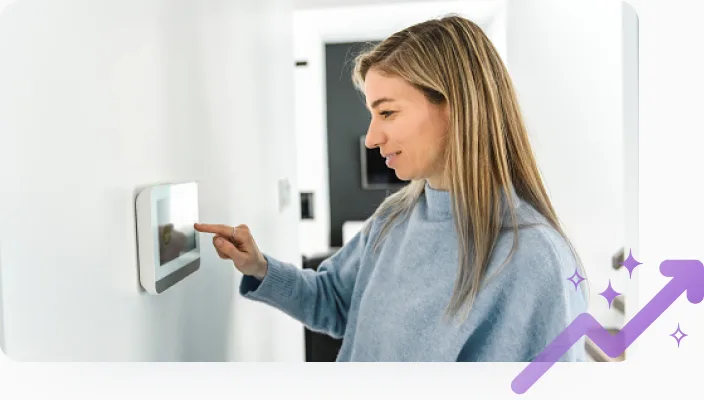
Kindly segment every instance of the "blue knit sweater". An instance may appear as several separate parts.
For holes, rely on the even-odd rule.
[[[240,293],[247,298],[268,304],[300,321],[310,329],[343,339],[337,361],[501,361],[524,362],[532,360],[579,314],[588,310],[582,289],[567,279],[574,274],[577,265],[565,241],[555,230],[543,224],[519,229],[517,249],[510,262],[503,266],[480,290],[468,318],[460,324],[442,317],[451,297],[457,272],[458,253],[449,192],[434,189],[426,184],[424,192],[408,218],[389,233],[381,251],[373,254],[370,241],[380,230],[379,221],[370,218],[371,229],[368,235],[362,231],[332,256],[321,263],[317,271],[305,270],[267,255],[268,273],[262,281],[246,275],[240,283]],[[510,252],[514,235],[512,229],[506,229],[498,238],[487,272],[494,274]],[[518,223],[545,222],[541,215],[527,203],[516,197]],[[570,349],[559,361],[583,361],[585,357],[583,338]],[[506,211],[506,196],[503,204]]]

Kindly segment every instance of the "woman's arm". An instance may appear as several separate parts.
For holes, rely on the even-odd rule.
[[[367,241],[366,236],[362,230],[353,237],[348,243],[332,256],[321,263],[317,270],[301,269],[292,264],[283,262],[265,254],[268,265],[266,276],[261,280],[251,276],[244,276],[240,285],[240,293],[246,298],[268,304],[284,312],[305,325],[312,330],[324,333],[339,339],[344,335],[350,303],[360,265]]]

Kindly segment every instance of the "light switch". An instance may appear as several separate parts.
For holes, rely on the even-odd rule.
[[[290,183],[287,177],[279,180],[278,185],[279,211],[283,211],[286,207],[290,205],[291,197],[291,190]]]

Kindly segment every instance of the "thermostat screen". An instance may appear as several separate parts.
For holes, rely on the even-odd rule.
[[[196,248],[196,238],[193,226],[197,210],[195,201],[190,201],[189,196],[173,197],[162,199],[157,201],[157,215],[159,239],[159,249],[160,265],[163,265]]]

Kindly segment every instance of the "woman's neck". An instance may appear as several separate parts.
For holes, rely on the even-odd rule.
[[[429,178],[426,178],[426,181],[430,188],[434,189],[435,190],[447,191],[449,190],[449,186],[446,182],[446,180],[441,177],[433,177]]]

